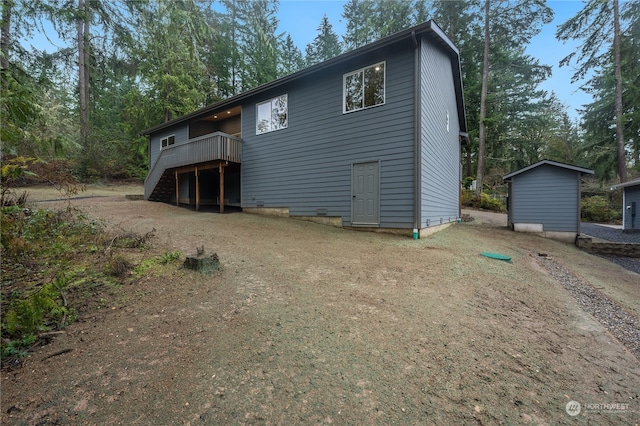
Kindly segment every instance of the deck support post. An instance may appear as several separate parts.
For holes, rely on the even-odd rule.
[[[179,206],[179,174],[177,168],[175,171],[176,190],[176,206],[180,207]]]
[[[195,169],[196,189],[196,211],[200,210],[199,209],[200,203],[200,193],[199,176],[199,172],[197,166]]]
[[[220,214],[224,213],[224,167],[222,163],[220,163],[219,166],[220,183],[219,188],[219,196]]]

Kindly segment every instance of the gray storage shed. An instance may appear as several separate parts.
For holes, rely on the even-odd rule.
[[[617,189],[622,188],[623,192],[623,210],[622,214],[623,218],[623,228],[626,232],[628,230],[640,231],[640,215],[638,211],[640,208],[640,178],[638,178],[627,182],[613,186],[612,189]]]
[[[594,174],[593,170],[548,160],[542,161],[503,176],[503,181],[509,182],[509,193],[507,205],[508,211],[508,224],[514,231],[538,233],[548,237],[564,241],[573,242],[580,231],[580,215],[581,177],[586,174]]]

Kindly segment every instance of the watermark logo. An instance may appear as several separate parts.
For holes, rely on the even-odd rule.
[[[629,411],[629,403],[584,403],[582,404],[574,400],[570,400],[565,406],[565,410],[568,415],[574,417],[582,413],[585,415],[589,413],[609,413]]]
[[[568,415],[573,417],[579,415],[581,411],[581,405],[579,402],[575,401],[572,400],[567,403],[565,409]]]

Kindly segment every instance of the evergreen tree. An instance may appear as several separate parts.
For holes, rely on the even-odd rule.
[[[578,14],[559,26],[556,33],[556,38],[561,41],[574,40],[583,40],[578,52],[573,52],[561,60],[560,66],[569,65],[575,58],[579,66],[573,77],[573,82],[580,80],[591,70],[611,64],[615,80],[614,92],[616,145],[616,169],[620,182],[626,181],[627,169],[626,161],[622,103],[621,49],[620,45],[621,27],[618,0],[589,0]],[[611,46],[613,50],[605,49],[606,46]]]
[[[411,1],[407,0],[374,0],[373,5],[375,11],[372,23],[376,33],[376,39],[382,38],[410,27],[413,25],[413,6]]]
[[[318,34],[315,38],[306,48],[306,62],[308,66],[325,61],[339,55],[341,52],[341,46],[338,37],[334,31],[326,15],[324,15],[320,25],[318,28]]]
[[[551,22],[554,13],[543,0],[526,0],[498,1],[484,0],[484,38],[483,60],[478,139],[477,168],[476,178],[477,182],[476,194],[478,198],[483,189],[485,171],[485,162],[487,138],[487,125],[493,120],[488,113],[489,89],[492,84],[500,84],[500,73],[490,72],[491,59],[498,51],[506,52],[527,45],[532,37],[539,33],[542,25]],[[499,140],[494,139],[491,143],[494,147],[498,146]]]
[[[279,71],[279,76],[284,76],[300,70],[306,65],[301,51],[294,43],[290,34],[288,34],[281,47],[281,57]]]
[[[430,6],[437,2],[435,1],[431,2],[416,0],[413,9],[413,21],[416,25],[428,21],[429,19],[433,19],[440,24],[432,15]],[[453,0],[450,1],[454,2]]]
[[[611,178],[616,167],[617,156],[615,91],[616,79],[613,70],[613,64],[608,64],[597,71],[582,88],[592,95],[593,100],[583,108],[583,123],[590,165],[596,172],[596,176],[601,180],[607,180]],[[622,95],[623,126],[626,140],[625,149],[631,154],[633,167],[640,171],[639,150],[640,136],[640,48],[637,38],[626,32],[621,35],[621,72],[624,89]]]
[[[220,0],[225,7],[225,12],[219,14],[211,12],[209,18],[210,25],[217,26],[218,30],[215,41],[215,45],[218,46],[218,54],[211,57],[214,66],[217,71],[219,92],[221,98],[226,98],[242,92],[242,75],[245,67],[240,42],[239,43],[240,33],[239,28],[243,22],[241,19],[241,11],[238,6],[238,1],[234,0]]]
[[[209,29],[203,15],[194,1],[189,0],[155,3],[148,3],[142,13],[137,42],[130,54],[138,64],[139,77],[143,83],[141,93],[146,102],[137,105],[146,109],[145,115],[152,117],[160,114],[165,122],[204,106],[208,89],[205,85],[208,80],[206,67],[202,60],[201,48],[205,40],[209,40],[208,33]]]
[[[544,132],[546,130],[545,140],[546,142],[541,157],[550,160],[568,164],[587,166],[588,164],[582,144],[583,140],[579,132],[579,128],[577,123],[571,121],[566,111],[566,107],[552,93],[550,104],[543,119],[545,124]]]
[[[433,8],[429,15],[443,30],[447,36],[459,49],[466,111],[467,115],[467,125],[470,143],[463,147],[464,165],[463,173],[465,177],[475,176],[476,171],[473,164],[474,154],[477,150],[478,140],[481,81],[479,77],[481,73],[483,45],[483,22],[478,12],[481,8],[479,1],[449,0],[437,0],[432,3]]]
[[[374,7],[372,0],[349,0],[343,7],[342,17],[346,20],[346,31],[342,38],[345,51],[352,50],[375,41],[375,33],[372,24]]]
[[[227,7],[230,7],[236,29],[239,56],[240,60],[238,64],[239,68],[240,84],[236,86],[236,90],[244,91],[276,79],[278,74],[279,47],[283,36],[276,34],[278,23],[276,16],[278,9],[278,0],[270,0],[238,1],[227,0]]]

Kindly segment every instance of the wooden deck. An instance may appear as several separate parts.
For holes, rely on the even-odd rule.
[[[196,138],[162,149],[160,155],[151,168],[145,182],[145,200],[168,202],[175,193],[175,201],[179,206],[180,194],[180,175],[191,172],[195,173],[196,191],[196,209],[200,208],[200,173],[205,170],[217,170],[219,174],[219,197],[220,213],[224,212],[224,176],[225,168],[233,164],[240,164],[242,153],[242,139],[221,132],[217,132]]]

